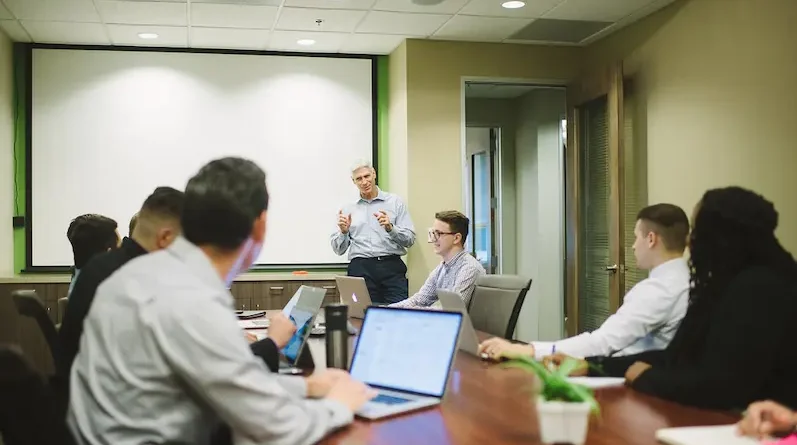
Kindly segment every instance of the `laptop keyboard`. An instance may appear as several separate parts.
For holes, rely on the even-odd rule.
[[[397,397],[382,394],[378,394],[375,398],[371,400],[371,402],[384,404],[389,405],[396,405],[409,402],[410,400]]]

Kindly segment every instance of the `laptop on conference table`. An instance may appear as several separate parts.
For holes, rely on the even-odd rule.
[[[372,303],[364,278],[360,277],[342,276],[336,276],[336,281],[341,299],[341,303],[348,305],[348,316],[354,318],[363,319],[365,311]]]
[[[367,309],[353,355],[350,370],[351,376],[377,390],[378,396],[364,405],[356,414],[360,417],[374,420],[440,404],[445,393],[458,345],[458,339],[463,316],[461,312],[371,306]]]
[[[467,307],[459,294],[453,291],[439,290],[437,296],[441,304],[442,309],[447,311],[460,312],[463,314],[463,320],[461,324],[461,328],[459,344],[460,349],[468,353],[478,357],[479,341],[471,320],[468,314]]]

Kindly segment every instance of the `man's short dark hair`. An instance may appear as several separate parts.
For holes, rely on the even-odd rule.
[[[451,232],[460,234],[462,238],[462,245],[464,246],[469,230],[469,219],[465,215],[458,211],[452,210],[442,211],[435,214],[435,219],[436,219],[449,225]]]
[[[162,186],[156,188],[151,195],[147,197],[137,215],[138,217],[145,218],[152,216],[162,218],[174,219],[178,221],[182,218],[183,209],[185,201],[185,195],[182,191],[166,186]]]
[[[250,237],[255,220],[267,209],[269,197],[265,181],[266,177],[264,171],[251,161],[241,158],[230,157],[212,161],[200,169],[198,173],[190,179],[186,187],[182,221],[183,234],[187,240],[197,245],[209,245],[226,250],[233,250],[238,248]]]
[[[117,247],[119,240],[117,232],[116,232],[118,225],[116,221],[103,215],[93,214],[85,214],[77,217],[71,221],[67,232],[67,236],[72,246],[75,268],[80,269],[95,255]]]
[[[666,249],[673,252],[677,251],[682,252],[685,250],[689,233],[689,223],[687,215],[679,206],[663,203],[646,207],[639,211],[636,219],[643,222],[649,230],[660,236]]]

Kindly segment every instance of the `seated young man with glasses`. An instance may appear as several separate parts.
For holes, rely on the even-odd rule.
[[[433,226],[428,233],[428,242],[433,244],[435,253],[442,257],[442,262],[433,270],[420,290],[410,298],[390,305],[391,307],[410,308],[430,307],[438,300],[437,291],[442,289],[457,292],[467,305],[474,291],[477,279],[486,273],[484,269],[477,259],[464,250],[464,245],[469,231],[469,218],[457,211],[444,211],[436,213]]]

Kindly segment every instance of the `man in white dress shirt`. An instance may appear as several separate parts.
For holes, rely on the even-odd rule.
[[[671,204],[657,204],[643,209],[638,213],[635,230],[634,254],[639,268],[650,270],[649,277],[639,282],[626,294],[621,307],[596,330],[555,342],[534,342],[530,344],[514,344],[499,338],[488,339],[480,345],[480,352],[495,360],[518,355],[532,355],[539,359],[557,352],[577,357],[629,355],[651,350],[665,349],[673,337],[686,312],[690,285],[690,273],[687,261],[683,258],[689,231],[688,219],[683,209]]]
[[[183,234],[164,250],[134,258],[100,285],[86,320],[79,350],[70,375],[71,398],[67,422],[78,445],[199,444],[208,444],[213,430],[223,423],[229,426],[236,443],[308,445],[353,420],[353,413],[375,394],[343,371],[320,372],[306,378],[271,374],[261,359],[254,356],[239,327],[228,285],[257,259],[265,237],[268,199],[264,172],[252,162],[238,158],[226,158],[208,163],[187,183],[181,222]]]

